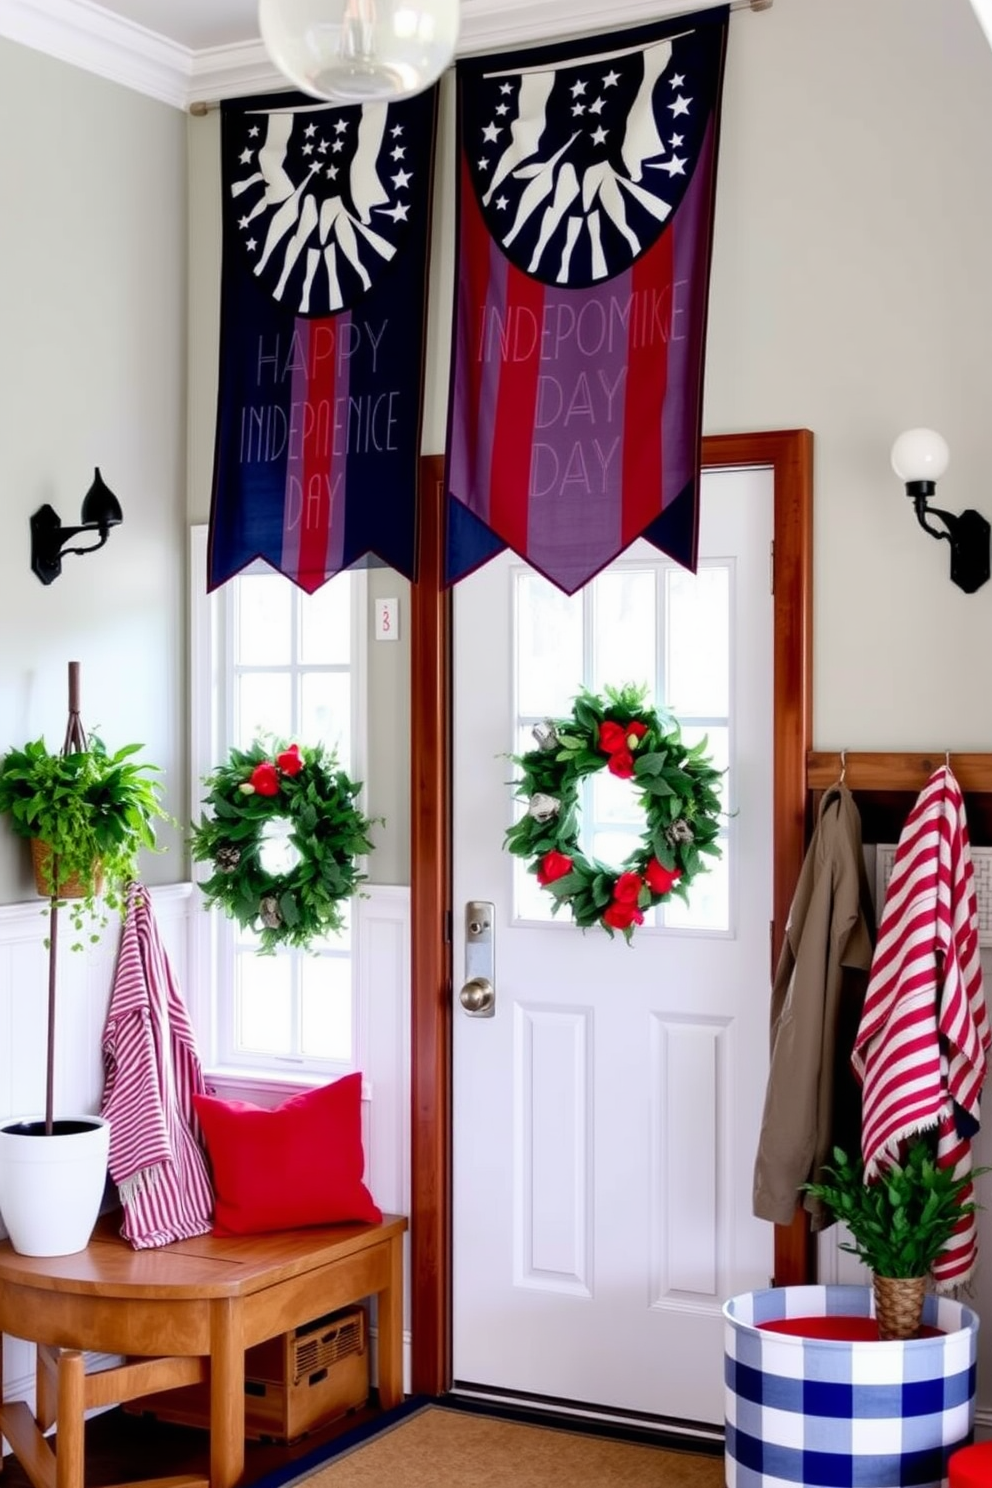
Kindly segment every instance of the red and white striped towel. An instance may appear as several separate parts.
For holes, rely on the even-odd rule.
[[[101,1114],[110,1120],[109,1172],[119,1187],[124,1216],[121,1233],[137,1249],[159,1246],[206,1233],[212,1225],[213,1194],[192,1097],[206,1089],[192,1027],[152,913],[148,892],[135,882],[128,887],[126,914],[103,1039],[105,1082]]]
[[[862,1146],[866,1179],[877,1177],[917,1133],[937,1129],[937,1161],[962,1176],[971,1171],[971,1136],[978,1127],[980,1095],[986,1072],[990,1033],[979,958],[977,904],[962,791],[949,768],[943,766],[933,773],[903,827],[882,912],[864,1008],[851,1062],[863,1083]],[[976,1260],[977,1232],[973,1216],[963,1221],[932,1269],[937,1285],[946,1288],[969,1278]]]

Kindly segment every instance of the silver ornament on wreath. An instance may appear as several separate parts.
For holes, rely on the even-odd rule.
[[[277,899],[273,896],[265,896],[260,900],[259,911],[259,918],[264,927],[271,929],[278,929],[282,923],[282,917]]]
[[[694,841],[694,832],[689,822],[683,818],[679,818],[667,828],[665,834],[666,840],[670,846],[674,847],[678,845]]]
[[[550,751],[557,748],[559,743],[558,735],[553,723],[549,718],[542,723],[534,726],[532,730],[532,735],[541,751]]]
[[[561,807],[561,801],[547,794],[538,792],[531,797],[527,810],[527,814],[540,824],[547,823],[559,814]]]

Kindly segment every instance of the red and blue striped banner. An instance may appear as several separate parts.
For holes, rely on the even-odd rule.
[[[725,7],[646,28],[458,63],[458,233],[452,368],[447,440],[447,578],[452,583],[507,546],[568,593],[576,591],[641,535],[693,570],[697,553],[703,366],[721,94],[728,11]]]
[[[413,579],[416,565],[416,499],[422,408],[427,259],[437,91],[435,87],[407,101],[338,107],[298,94],[277,94],[222,105],[223,250],[220,376],[207,583],[213,590],[257,558],[262,558],[310,593],[340,570],[380,560]]]

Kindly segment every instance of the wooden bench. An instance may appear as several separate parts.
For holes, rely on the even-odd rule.
[[[0,1403],[0,1429],[36,1488],[84,1488],[84,1419],[87,1409],[124,1402],[149,1393],[207,1381],[210,1393],[210,1476],[148,1479],[146,1488],[235,1488],[244,1471],[244,1350],[301,1325],[315,1317],[376,1294],[378,1301],[378,1389],[380,1406],[388,1408],[402,1401],[402,1237],[408,1221],[388,1214],[378,1225],[341,1225],[231,1238],[204,1237],[137,1252],[117,1234],[117,1217],[101,1220],[87,1249],[70,1256],[37,1258],[17,1255],[8,1242],[0,1242],[0,1332],[38,1344],[35,1417],[25,1402]],[[90,1373],[84,1372],[84,1351],[127,1356],[125,1363]],[[43,1433],[54,1424],[58,1435],[54,1453]]]

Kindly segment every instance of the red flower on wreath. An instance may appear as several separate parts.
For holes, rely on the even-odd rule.
[[[643,885],[643,880],[639,874],[633,871],[626,871],[620,875],[614,887],[613,894],[614,902],[622,904],[631,904],[636,905]]]
[[[627,748],[627,733],[621,724],[611,720],[604,720],[599,727],[599,747],[601,751],[611,755],[619,750]]]
[[[645,870],[645,876],[648,886],[654,894],[663,895],[669,893],[675,884],[682,876],[682,870],[678,868],[671,870],[663,866],[655,856],[650,861]]]
[[[599,727],[599,749],[610,756],[607,767],[610,772],[619,778],[626,779],[632,778],[634,773],[634,764],[632,751],[647,732],[647,725],[637,720],[633,720],[625,726],[611,720],[604,720]]]
[[[300,773],[305,765],[301,756],[298,744],[294,743],[276,756],[276,765],[281,772],[290,777],[294,777]]]
[[[602,921],[611,928],[622,931],[630,928],[632,924],[643,925],[644,915],[635,904],[620,903],[615,900],[603,910]]]
[[[552,850],[545,854],[538,867],[537,872],[538,883],[543,887],[567,875],[572,869],[573,861],[571,857],[556,850]]]
[[[619,779],[631,779],[634,774],[634,763],[632,753],[625,747],[612,753],[607,763],[607,770]]]
[[[250,784],[257,793],[263,796],[270,797],[277,795],[279,791],[279,780],[276,765],[270,761],[263,761],[254,768],[250,777]]]

